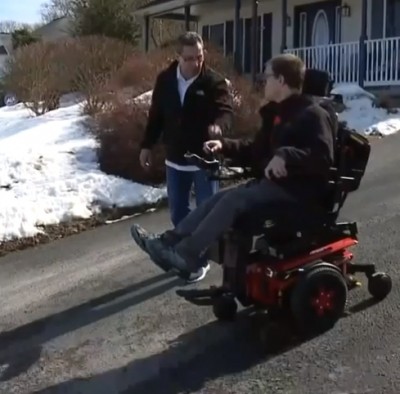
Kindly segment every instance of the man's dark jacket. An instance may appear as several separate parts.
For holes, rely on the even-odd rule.
[[[338,123],[334,110],[330,111],[322,108],[318,100],[310,96],[302,95],[294,95],[279,103],[270,103],[260,109],[260,113],[262,120],[262,126],[259,132],[251,139],[234,140],[224,138],[223,154],[242,165],[252,167],[257,178],[264,178],[264,169],[272,158],[276,155],[285,160],[288,177],[273,180],[295,196],[311,199],[325,193],[328,184],[329,170],[334,160],[334,142],[337,133]]]
[[[147,127],[141,148],[153,148],[161,135],[166,148],[167,159],[177,164],[186,164],[184,154],[189,151],[196,154],[203,155],[203,143],[210,139],[208,133],[208,126],[213,124],[220,125],[223,135],[231,128],[233,115],[232,97],[226,80],[216,72],[204,65],[197,79],[188,87],[182,107],[178,89],[177,72],[178,62],[176,61],[158,75],[153,92]]]

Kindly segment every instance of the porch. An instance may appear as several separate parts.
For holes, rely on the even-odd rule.
[[[292,53],[302,58],[307,67],[319,68],[328,71],[337,83],[357,83],[367,88],[396,86],[400,86],[400,37],[390,37],[392,38],[370,39],[365,40],[362,42],[358,41],[325,45],[310,47],[294,48],[285,50],[286,53]]]
[[[207,40],[222,47],[226,56],[232,56],[238,71],[251,76],[254,81],[257,75],[262,72],[266,61],[273,56],[282,52],[294,53],[304,59],[307,67],[315,67],[327,70],[338,83],[358,83],[362,86],[371,88],[378,87],[400,86],[400,30],[397,15],[400,15],[400,0],[213,0],[153,0],[144,7],[137,9],[136,15],[142,17],[143,27],[144,49],[149,50],[149,20],[156,18],[182,20],[183,28],[189,29],[190,23]]]
[[[157,18],[181,20],[188,31],[190,22],[195,22],[198,32],[203,35],[204,40],[210,42],[222,48],[226,56],[232,56],[237,70],[242,73],[250,75],[255,82],[258,74],[262,72],[265,62],[271,58],[276,52],[282,52],[287,46],[288,12],[288,0],[162,0],[153,0],[145,6],[136,10],[135,14],[143,19],[143,46],[145,51],[149,51],[149,24],[151,19]],[[275,38],[279,37],[279,41]]]

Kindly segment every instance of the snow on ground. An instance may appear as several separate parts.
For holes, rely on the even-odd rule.
[[[0,242],[12,239],[36,235],[40,230],[39,226],[59,223],[74,218],[87,218],[105,207],[129,207],[156,202],[166,195],[165,190],[145,186],[112,176],[107,175],[99,170],[96,158],[96,141],[84,128],[81,123],[86,118],[80,115],[81,108],[79,103],[66,102],[63,107],[36,118],[21,104],[11,107],[0,108]]]
[[[342,94],[346,108],[343,112],[339,114],[339,120],[347,122],[350,127],[368,135],[378,135],[385,136],[400,131],[400,112],[388,114],[387,110],[383,108],[379,108],[375,107],[375,103],[376,99],[374,95],[364,90],[358,85],[346,84],[348,85],[339,85],[332,90],[331,94]]]

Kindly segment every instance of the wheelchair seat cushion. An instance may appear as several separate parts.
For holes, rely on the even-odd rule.
[[[254,209],[241,216],[234,224],[233,230],[246,234],[250,236],[266,233],[273,234],[286,237],[295,234],[300,231],[312,231],[316,228],[323,226],[329,219],[328,213],[320,207],[311,205],[307,206],[298,202],[281,202],[283,203],[270,204],[260,209]]]

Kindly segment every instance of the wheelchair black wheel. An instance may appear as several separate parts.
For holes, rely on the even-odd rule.
[[[368,278],[368,291],[375,299],[380,301],[387,297],[387,295],[391,292],[392,286],[392,281],[390,276],[385,273],[381,272],[375,272],[372,276]]]
[[[232,321],[236,317],[238,306],[234,298],[229,296],[224,295],[224,296],[217,297],[214,301],[213,306],[213,312],[215,316],[218,320],[225,321]]]
[[[309,335],[316,335],[332,328],[343,315],[347,301],[348,291],[346,282],[341,272],[333,267],[321,267],[310,271],[300,277],[298,282],[294,288],[291,297],[291,311],[298,329],[302,334]]]

